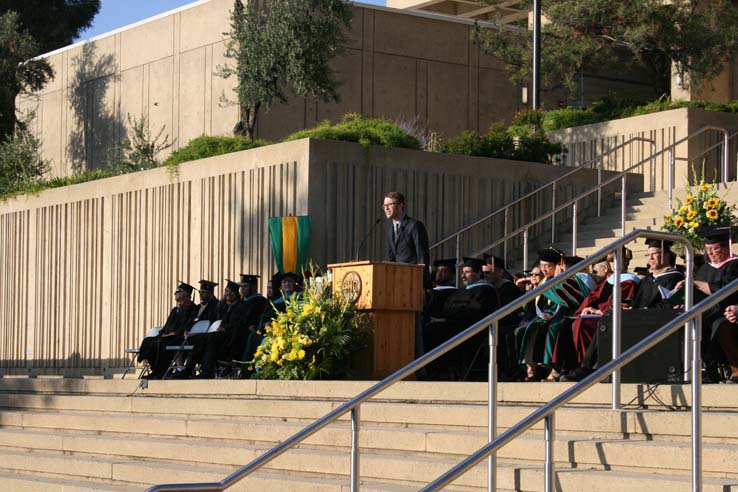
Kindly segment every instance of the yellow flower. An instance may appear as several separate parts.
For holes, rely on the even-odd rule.
[[[665,223],[666,221],[667,223],[672,221],[672,215],[670,214],[668,214],[664,216]]]
[[[689,212],[689,207],[685,205],[682,205],[678,211],[678,212],[680,215],[684,215]]]
[[[685,199],[685,204],[688,205],[692,203],[694,199],[693,195],[689,194],[691,195],[687,195]]]
[[[695,221],[693,221],[689,223],[690,230],[691,229],[695,230],[700,226],[699,222]]]
[[[691,221],[696,217],[697,213],[695,210],[689,210],[689,211],[686,216],[688,221]]]
[[[718,218],[718,211],[714,209],[711,209],[707,211],[707,218],[711,220],[714,220]]]
[[[676,217],[674,220],[674,225],[678,228],[682,227],[685,223],[684,219],[681,217]]]
[[[717,208],[720,202],[720,200],[719,199],[715,197],[711,197],[707,202],[707,207],[711,209]]]
[[[702,183],[700,186],[700,190],[703,192],[707,192],[710,188],[710,185],[705,183]]]
[[[297,351],[297,359],[299,360],[303,360],[306,354],[304,350],[302,349],[301,349]]]
[[[276,338],[275,342],[280,350],[284,350],[286,346],[286,342],[284,338],[280,336]]]

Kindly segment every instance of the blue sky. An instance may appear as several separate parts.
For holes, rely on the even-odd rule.
[[[100,11],[94,20],[92,26],[81,34],[78,40],[85,40],[164,12],[174,9],[192,2],[194,0],[102,0]],[[385,0],[360,0],[365,3],[385,5]]]

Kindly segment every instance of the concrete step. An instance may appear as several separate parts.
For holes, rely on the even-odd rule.
[[[32,474],[20,473],[17,471],[5,471],[0,464],[0,482],[4,491],[21,492],[135,492],[141,492],[141,486],[124,486],[88,480],[84,481],[80,480],[72,480]]]

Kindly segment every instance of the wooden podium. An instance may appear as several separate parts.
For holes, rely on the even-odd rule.
[[[328,265],[332,269],[334,292],[354,303],[359,310],[367,312],[371,321],[372,335],[368,354],[359,354],[363,368],[361,376],[376,379],[382,379],[415,359],[415,330],[417,313],[422,310],[423,296],[423,265],[381,262],[358,261]]]

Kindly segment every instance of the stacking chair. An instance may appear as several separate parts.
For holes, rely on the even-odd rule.
[[[176,367],[176,360],[178,355],[192,350],[194,346],[190,344],[187,344],[186,338],[181,345],[168,345],[164,348],[168,351],[174,351],[176,352],[169,367],[161,379],[166,379]],[[209,320],[201,320],[194,324],[189,331],[189,336],[206,333],[209,331],[210,325]]]
[[[130,355],[131,359],[123,374],[122,375],[121,379],[124,379],[127,373],[135,366],[137,357],[139,353],[139,347],[135,348],[131,348],[125,349],[125,353]],[[144,338],[156,337],[160,332],[162,328],[161,326],[150,328],[146,334]],[[149,361],[145,359],[144,366],[139,376],[139,380],[150,368]]]

